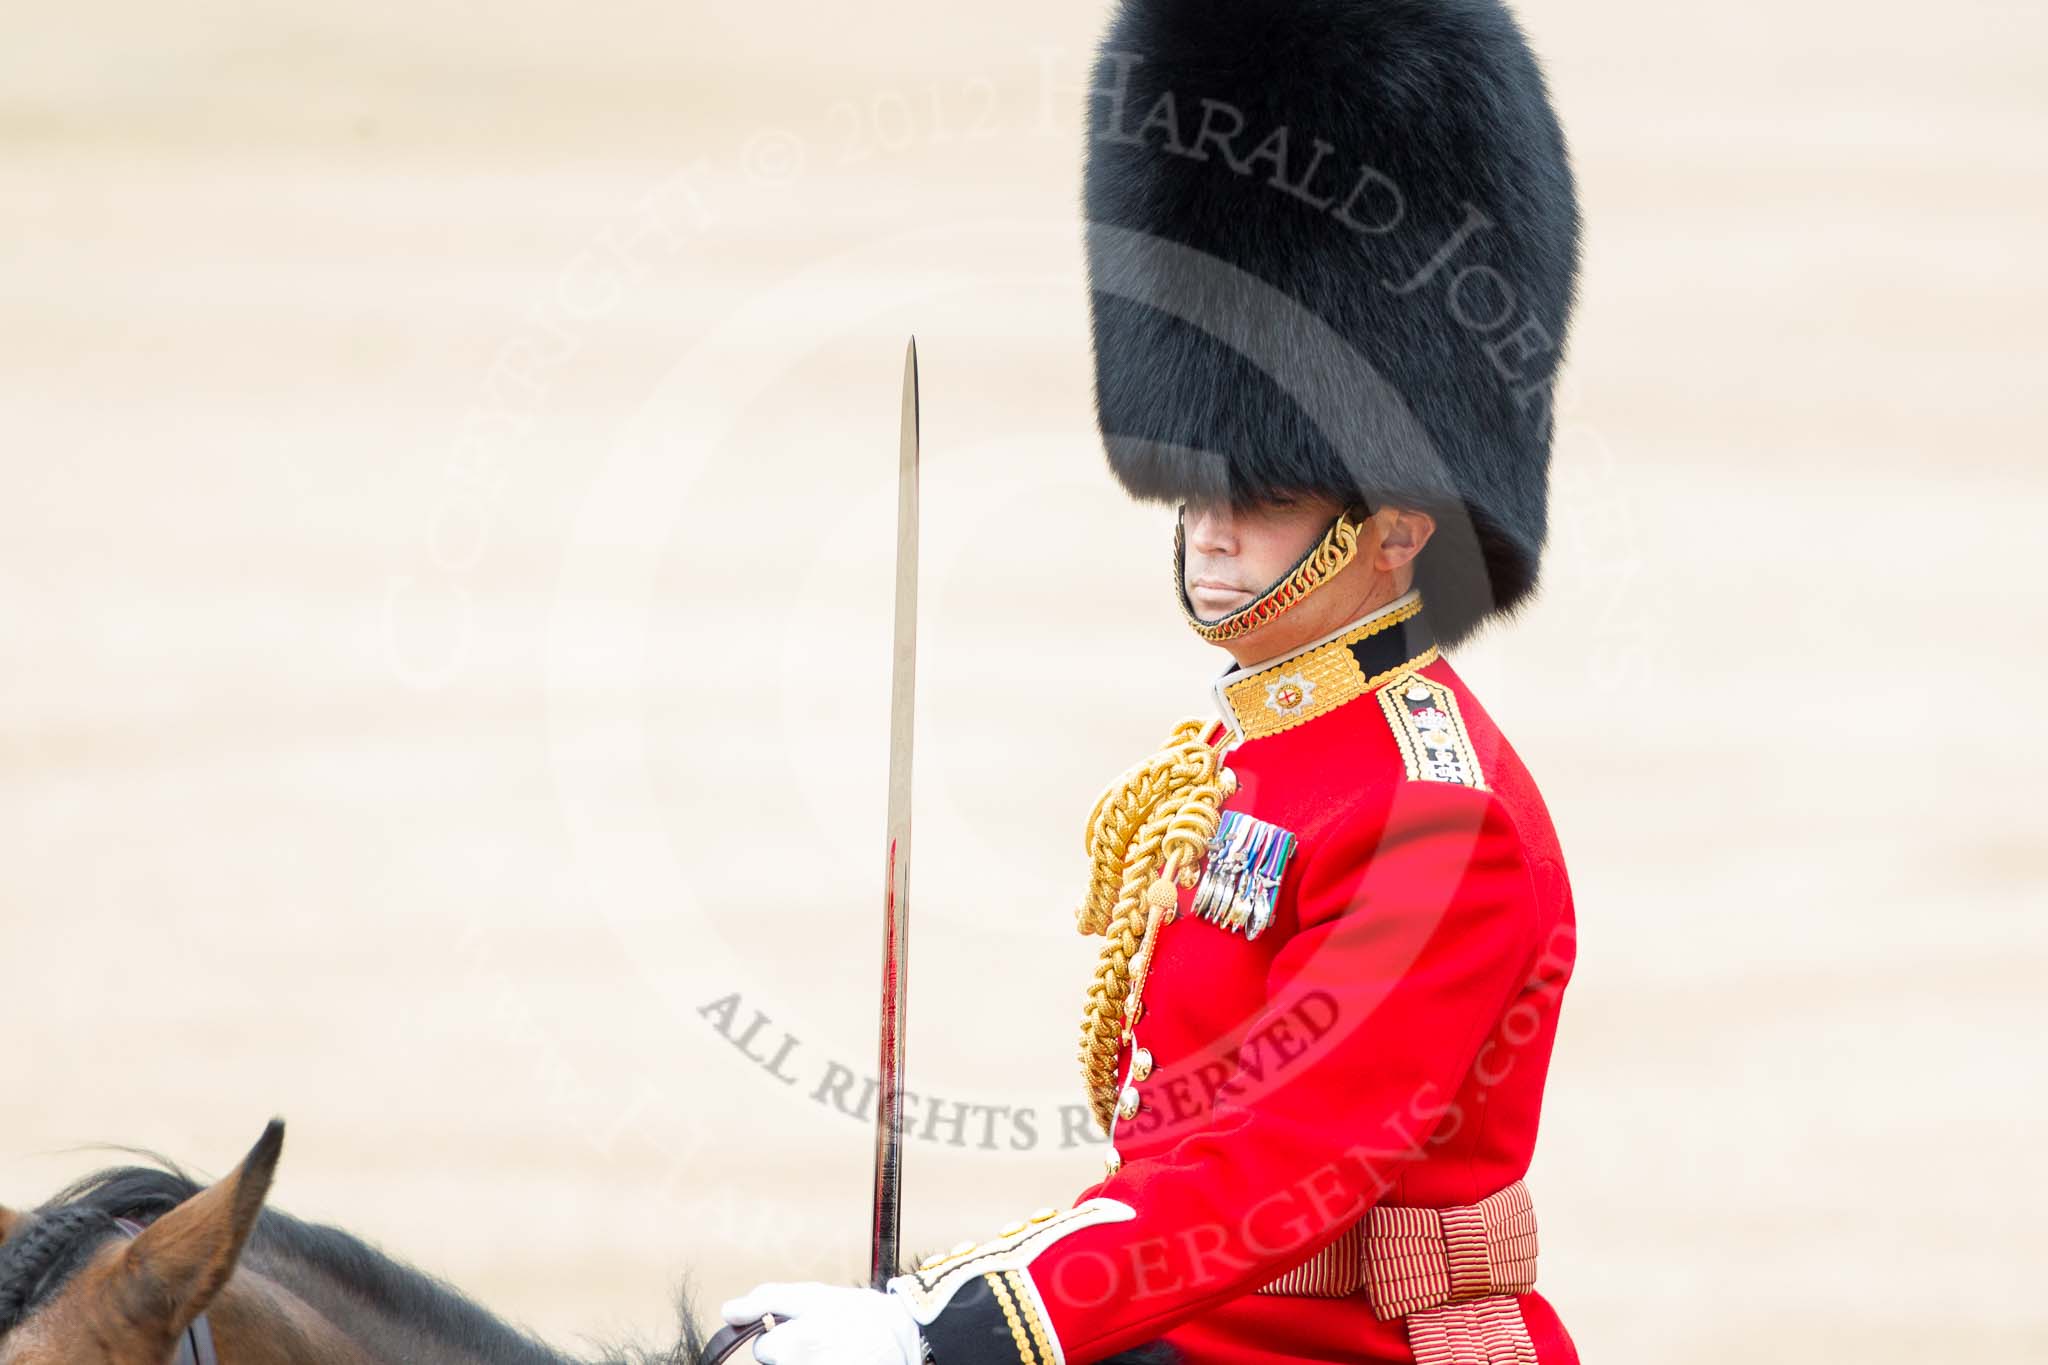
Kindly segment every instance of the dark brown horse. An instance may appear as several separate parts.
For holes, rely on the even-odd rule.
[[[0,1365],[163,1365],[175,1361],[235,1365],[585,1365],[502,1321],[449,1286],[382,1254],[345,1231],[307,1223],[263,1207],[284,1139],[282,1123],[272,1122],[239,1167],[210,1187],[163,1168],[123,1167],[89,1176],[29,1213],[0,1208]],[[705,1341],[685,1316],[680,1339],[665,1351],[615,1355],[604,1365],[707,1365]],[[1126,1365],[1162,1356],[1132,1353]]]

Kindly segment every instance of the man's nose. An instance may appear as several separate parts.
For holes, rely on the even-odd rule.
[[[1227,507],[1189,506],[1184,513],[1188,542],[1191,548],[1204,555],[1221,556],[1234,556],[1237,550],[1234,521]]]

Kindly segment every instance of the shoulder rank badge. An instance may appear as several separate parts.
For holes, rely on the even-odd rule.
[[[1247,940],[1254,939],[1270,925],[1277,907],[1278,891],[1287,862],[1297,846],[1295,836],[1287,829],[1237,812],[1223,811],[1190,905],[1192,914],[1233,932],[1242,932]]]
[[[1403,757],[1410,780],[1441,781],[1486,790],[1483,774],[1461,717],[1453,691],[1417,673],[1408,673],[1384,685],[1377,693]]]

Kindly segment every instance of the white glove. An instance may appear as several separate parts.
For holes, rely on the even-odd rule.
[[[778,1325],[754,1340],[754,1358],[763,1365],[920,1365],[924,1349],[919,1327],[906,1304],[897,1295],[866,1289],[811,1283],[766,1283],[720,1306],[724,1322],[739,1328],[772,1314]]]

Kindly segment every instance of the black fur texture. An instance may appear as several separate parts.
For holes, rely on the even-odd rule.
[[[1093,64],[1084,186],[1098,417],[1113,472],[1134,497],[1165,502],[1226,499],[1240,506],[1300,491],[1427,509],[1440,525],[1417,570],[1438,636],[1449,643],[1532,591],[1545,536],[1553,377],[1564,347],[1578,264],[1579,217],[1566,147],[1537,61],[1501,0],[1120,0]]]

